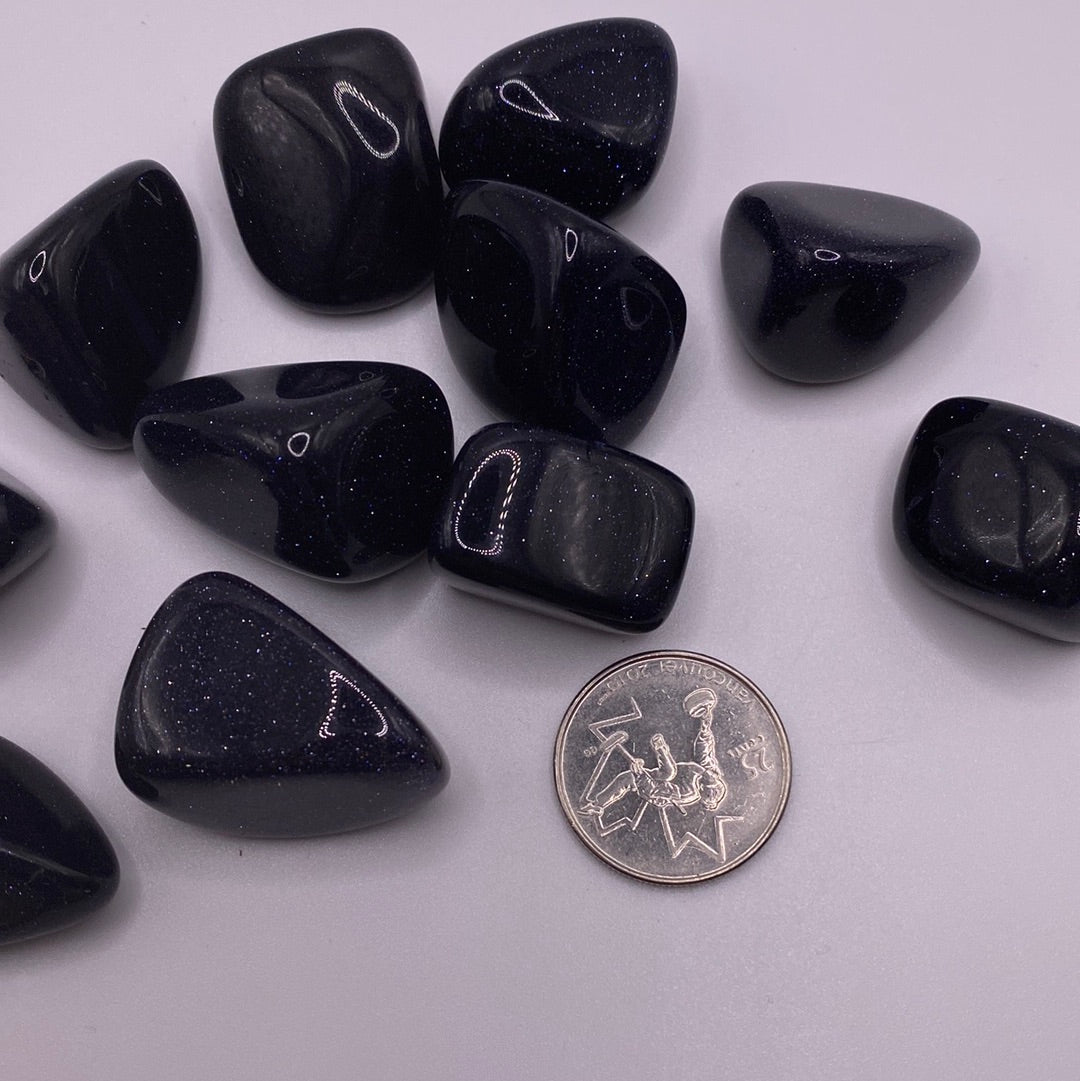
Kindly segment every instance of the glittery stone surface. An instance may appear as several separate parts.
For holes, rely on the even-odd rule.
[[[448,770],[439,747],[405,705],[373,675],[292,610],[247,581],[222,573],[207,573],[185,582],[167,598],[148,626],[135,653],[123,687],[117,715],[115,750],[119,775],[134,794],[162,812],[191,823],[231,833],[265,837],[300,837],[348,831],[398,817],[435,795],[447,782]]]
[[[222,174],[240,235],[254,264],[270,282],[298,302],[315,309],[358,312],[386,307],[413,295],[431,279],[443,185],[417,67],[401,41],[379,30],[350,28],[273,50],[240,67],[223,84],[214,107],[214,132]]]
[[[379,363],[329,362],[255,368],[186,380],[146,398],[134,439],[135,454],[149,478],[168,499],[225,537],[277,563],[324,579],[346,582],[371,579],[398,569],[425,549],[453,461],[452,423],[444,395],[428,376],[407,366]]]
[[[502,424],[483,428],[464,445],[455,462],[448,499],[429,550],[432,566],[464,590],[598,627],[623,632],[643,632],[658,628],[673,607],[685,568],[693,531],[693,497],[684,482],[660,465],[614,447],[522,425]]]
[[[440,132],[439,151],[443,172],[450,187],[470,179],[502,180],[541,191],[592,216],[601,217],[631,202],[651,180],[662,158],[669,139],[676,98],[677,66],[673,42],[660,27],[642,20],[614,18],[569,25],[527,38],[491,56],[468,74],[449,103]]]
[[[115,894],[120,872],[112,846],[92,815],[68,786],[34,756],[0,736],[0,943],[8,943],[56,931],[78,922],[105,904]]]
[[[735,325],[750,355],[766,369],[789,380],[813,383],[840,381],[873,371],[911,341],[942,312],[971,275],[981,251],[977,236],[963,221],[933,207],[895,196],[823,184],[773,182],[753,185],[736,196],[724,222],[721,244],[723,281]]]
[[[9,582],[44,554],[52,544],[56,530],[56,521],[51,511],[31,492],[9,475],[0,469],[0,586]]]
[[[584,437],[622,443],[637,434],[656,408],[672,372],[685,329],[686,305],[678,284],[659,264],[622,236],[562,204],[526,189],[497,182],[472,182],[455,189],[447,199],[446,239],[436,270],[436,294],[444,336],[460,372],[496,413]]]
[[[137,161],[119,168],[82,192],[5,253],[0,262],[0,376],[41,414],[84,442],[108,449],[129,445],[138,403],[151,390],[179,379],[193,343],[199,305],[200,249],[194,222],[185,197],[174,179],[162,166],[150,161]]]
[[[934,406],[919,425],[901,471],[894,505],[894,527],[899,546],[910,563],[928,584],[950,597],[1000,619],[1053,638],[1080,642],[1080,427],[1012,404],[973,398],[953,398]]]

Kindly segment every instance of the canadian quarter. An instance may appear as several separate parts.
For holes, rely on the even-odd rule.
[[[773,706],[753,682],[727,664],[706,656],[682,650],[636,654],[605,669],[585,686],[565,713],[555,745],[555,782],[562,808],[576,833],[597,856],[626,874],[653,882],[685,883],[702,881],[727,872],[751,857],[771,835],[783,812],[790,788],[790,752],[785,730]]]

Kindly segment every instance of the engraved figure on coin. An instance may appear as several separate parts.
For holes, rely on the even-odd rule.
[[[702,803],[707,810],[715,810],[726,796],[727,790],[716,754],[716,746],[713,728],[713,713],[717,704],[717,697],[712,688],[697,688],[685,697],[683,707],[691,717],[700,720],[700,727],[694,741],[694,755],[703,768],[702,793]]]
[[[656,731],[648,741],[657,765],[648,768],[643,760],[626,749],[631,736],[623,729],[610,734],[604,730],[615,724],[641,718],[642,714],[635,700],[631,697],[632,713],[591,724],[590,729],[601,742],[598,760],[579,802],[579,813],[594,817],[601,837],[626,827],[636,832],[648,808],[656,808],[671,857],[676,858],[690,846],[726,861],[726,850],[723,834],[723,822],[732,818],[716,813],[728,792],[717,757],[712,720],[718,697],[710,687],[692,690],[683,700],[683,710],[700,724],[693,740],[693,761],[677,761],[664,735]],[[716,840],[712,845],[689,829],[676,841],[668,815],[672,808],[686,819],[691,809],[700,806],[715,822]],[[632,814],[605,821],[606,812],[632,794],[641,801]],[[598,787],[609,760],[617,751],[627,760],[628,766],[602,787]]]

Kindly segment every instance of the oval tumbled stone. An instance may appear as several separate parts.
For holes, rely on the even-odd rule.
[[[417,66],[400,40],[378,29],[346,29],[279,48],[244,64],[225,81],[214,104],[214,134],[223,178],[241,239],[257,268],[273,285],[308,308],[354,313],[379,309],[406,299],[430,281],[437,238],[442,182]]]
[[[121,779],[135,795],[172,817],[225,832],[262,837],[303,837],[347,831],[398,817],[440,792],[449,774],[440,748],[406,706],[367,670],[291,609],[245,580],[214,571],[188,580],[169,596],[148,625],[131,662],[119,702],[115,738],[115,759]]]
[[[897,485],[893,518],[896,537],[903,555],[928,584],[948,596],[978,610],[1031,631],[1065,641],[1080,642],[1080,427],[1050,416],[1002,402],[976,398],[952,398],[936,404],[919,425],[906,456]]]
[[[338,582],[366,581],[400,568],[425,549],[453,461],[452,422],[441,389],[424,373],[403,365],[341,361],[260,367],[185,380],[146,398],[134,440],[135,455],[147,476],[168,499],[220,534],[267,559],[315,577]]]

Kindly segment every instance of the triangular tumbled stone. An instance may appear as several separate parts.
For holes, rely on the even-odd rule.
[[[722,272],[728,301],[739,334],[754,359],[769,371],[793,381],[817,383],[847,379],[873,370],[911,341],[935,319],[967,281],[979,258],[980,244],[974,232],[959,219],[927,205],[890,195],[830,185],[790,182],[755,184],[738,194],[727,214],[722,233]]]
[[[76,923],[106,903],[114,895],[120,875],[114,851],[95,819],[70,788],[34,756],[7,740],[0,737],[0,944],[49,933]]]
[[[115,747],[117,769],[133,794],[172,817],[226,832],[263,837],[302,837],[347,831],[395,818],[435,795],[445,784],[449,773],[438,745],[402,702],[362,666],[292,610],[245,580],[222,573],[206,573],[184,583],[167,598],[148,626],[131,662],[118,707]]]
[[[651,180],[667,147],[675,104],[677,76],[676,52],[669,36],[656,24],[636,19],[614,18],[572,24],[527,38],[491,56],[467,75],[447,108],[440,135],[439,152],[443,172],[450,187],[470,179],[500,180],[535,189],[593,216],[603,216],[634,198]]]

